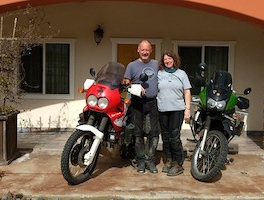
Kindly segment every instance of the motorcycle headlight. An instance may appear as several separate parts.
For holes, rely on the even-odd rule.
[[[108,106],[108,102],[107,98],[101,98],[98,100],[98,104],[99,108],[104,109]]]
[[[216,106],[216,101],[210,98],[207,100],[207,107],[212,109],[213,108]]]
[[[217,110],[221,111],[225,109],[226,103],[224,100],[220,101],[218,101],[218,102],[210,98],[207,100],[207,107],[210,109],[216,108]]]
[[[221,110],[221,111],[225,109],[226,105],[226,102],[223,100],[216,103],[217,110]]]
[[[97,100],[96,96],[92,95],[91,95],[87,98],[87,102],[89,104],[87,105],[94,106],[96,105],[98,100]]]

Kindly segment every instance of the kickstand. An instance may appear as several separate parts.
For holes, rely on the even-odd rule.
[[[233,158],[227,158],[226,160],[226,164],[232,164],[234,160]]]

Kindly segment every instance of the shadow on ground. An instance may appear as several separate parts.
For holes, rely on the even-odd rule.
[[[264,133],[262,132],[250,132],[247,134],[250,139],[257,145],[261,148],[264,149],[264,143],[263,145],[264,141],[263,143],[264,139],[263,141],[264,137]]]

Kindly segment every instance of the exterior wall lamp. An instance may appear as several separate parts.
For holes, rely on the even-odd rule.
[[[94,29],[94,38],[97,45],[99,45],[102,39],[104,34],[104,31],[100,26],[99,24],[98,27],[95,31]]]

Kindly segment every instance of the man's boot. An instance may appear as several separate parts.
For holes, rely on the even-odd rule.
[[[145,173],[145,162],[144,161],[140,161],[138,164],[137,168],[137,172],[140,173]]]
[[[162,172],[167,173],[168,173],[168,172],[171,167],[172,163],[172,159],[171,158],[167,158],[165,163],[164,164],[163,169],[162,167]]]
[[[167,174],[167,176],[176,176],[182,173],[183,173],[184,170],[182,166],[179,165],[177,161],[173,161],[172,164],[172,165]]]
[[[158,143],[159,137],[154,137],[149,139],[148,138],[147,149],[146,147],[147,151],[146,156],[147,159],[146,164],[146,168],[152,173],[158,173],[158,169],[156,168],[155,161],[156,158],[155,157],[156,150]]]
[[[155,163],[152,161],[148,161],[147,163],[146,161],[146,166],[148,170],[152,173],[158,173],[158,169],[156,167]]]

